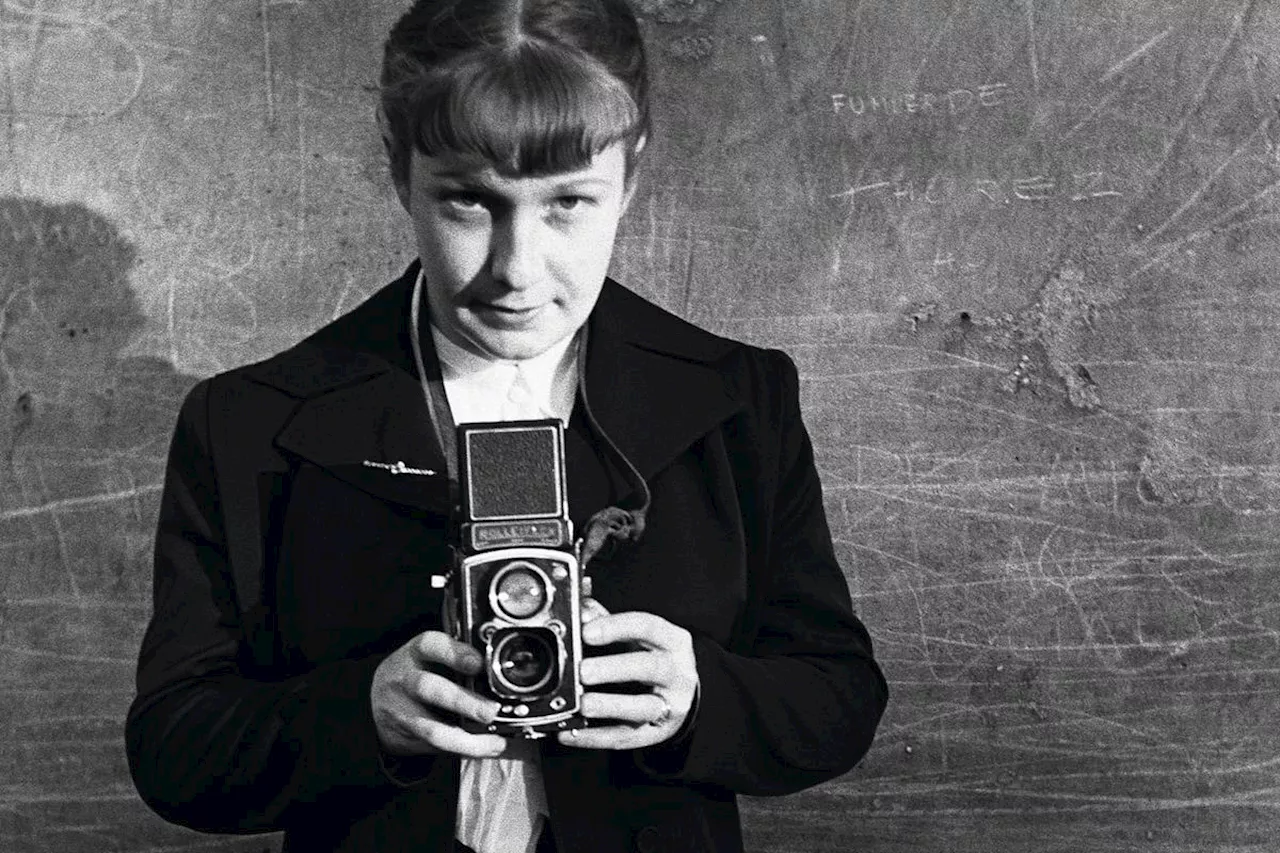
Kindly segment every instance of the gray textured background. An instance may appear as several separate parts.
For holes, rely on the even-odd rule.
[[[798,361],[835,534],[857,604],[876,637],[894,695],[877,747],[853,774],[800,796],[745,804],[753,850],[899,852],[1280,851],[1280,629],[1277,290],[1277,213],[1280,202],[1280,3],[1242,0],[640,0],[656,72],[659,133],[616,257],[615,274],[634,289],[714,330],[790,351]],[[359,301],[412,259],[371,119],[378,44],[400,4],[326,0],[0,0],[0,849],[16,851],[262,850],[275,840],[212,839],[164,825],[133,794],[120,741],[136,646],[148,611],[150,538],[169,433],[181,394],[199,377],[271,354]]]

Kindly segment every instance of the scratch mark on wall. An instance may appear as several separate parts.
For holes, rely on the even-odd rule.
[[[1141,245],[1153,242],[1176,222],[1200,200],[1214,183],[1253,143],[1261,135],[1265,134],[1273,119],[1269,117],[1262,121],[1252,133],[1233,151],[1223,161],[1209,176],[1170,216],[1164,223],[1145,235]]]
[[[1109,533],[1095,527],[1090,528],[1077,525],[1063,525],[1053,519],[1014,511],[1004,512],[964,506],[956,506],[908,497],[903,494],[906,490],[883,486],[876,488],[866,485],[830,489],[832,495],[848,490],[877,496],[889,501],[893,501],[931,513],[961,515],[979,519],[1012,522],[1030,527],[1058,528],[1078,535],[1087,539],[1115,542],[1135,542],[1142,541],[1133,538]]]
[[[138,488],[52,501],[31,506],[21,507],[0,511],[0,521],[7,521],[67,511],[100,507],[124,501],[128,501],[140,496],[159,493],[164,486],[158,483],[139,486]]]
[[[890,181],[880,181],[870,184],[851,187],[850,189],[829,195],[829,199],[851,198],[862,193],[873,191],[879,189],[890,188],[894,186],[894,182]]]
[[[1173,28],[1169,28],[1150,39],[1126,57],[1115,64],[1099,79],[1099,83],[1106,83],[1126,70],[1136,62],[1150,52],[1170,35]]]
[[[957,15],[960,0],[953,0],[945,16],[930,38],[928,47],[924,52],[909,88],[913,91],[919,89],[919,82],[929,61],[935,55],[942,40],[951,30]]]
[[[1100,114],[1116,99],[1125,91],[1122,86],[1113,90],[1099,100],[1081,120],[1064,134],[1060,138],[1064,140],[1071,137]]]
[[[687,253],[684,259],[685,267],[683,301],[683,316],[688,317],[693,316],[695,285],[695,260],[699,242],[693,239],[693,225],[692,220],[686,220]]]
[[[1268,115],[1275,115],[1277,108],[1277,104],[1270,102],[1268,98],[1264,97],[1262,86],[1258,77],[1258,70],[1263,64],[1261,59],[1256,53],[1251,53],[1242,58],[1250,94],[1256,110],[1261,114]],[[1268,152],[1274,160],[1276,156],[1276,143],[1268,127],[1266,141]]]
[[[27,12],[30,16],[30,29],[26,40],[31,47],[30,51],[31,59],[27,84],[28,94],[34,93],[38,81],[37,77],[42,58],[43,43],[42,36],[46,22],[38,9],[27,7],[23,4],[6,0],[6,11],[14,12],[19,10]]]
[[[882,628],[878,632],[887,639],[908,640],[926,640],[933,643],[967,649],[1021,653],[1048,653],[1071,652],[1094,653],[1097,647],[1091,643],[1035,644],[1009,642],[994,646],[984,642],[944,636],[914,636],[898,630]],[[1187,647],[1220,645],[1257,640],[1275,641],[1280,633],[1265,628],[1233,635],[1199,636],[1185,639],[1163,640],[1129,641],[1107,645],[1117,650],[1156,651],[1167,653],[1182,653]]]
[[[1221,672],[1215,669],[1193,672],[1186,670],[1175,672],[1142,672],[1130,669],[1118,668],[1112,673],[1124,678],[1126,682],[1168,685],[1167,682],[1199,681],[1210,681],[1221,677]],[[953,687],[969,688],[986,685],[985,682],[960,678],[947,678],[938,680],[915,679],[897,676],[892,683],[901,686],[934,686],[941,684]],[[1087,673],[1083,675],[1073,676],[1054,673],[1053,681],[1055,685],[1097,685],[1097,673]],[[1241,675],[1280,675],[1280,668],[1249,668],[1238,670]],[[1208,691],[1196,685],[1190,685],[1202,697]],[[898,662],[909,665],[915,664],[915,660],[897,658]],[[1082,671],[1089,668],[1076,666],[1066,670]],[[882,659],[878,654],[876,659],[888,662],[891,658],[887,655]]]
[[[18,194],[23,194],[23,183],[21,165],[18,157],[16,131],[14,124],[17,107],[16,83],[10,58],[11,50],[5,26],[0,26],[0,60],[3,64],[3,79],[0,83],[5,97],[4,108],[6,149],[8,153],[9,172],[14,183],[14,191]]]
[[[47,514],[54,528],[59,560],[62,569],[66,576],[72,600],[78,602],[81,597],[81,591],[73,569],[67,542],[67,536],[58,509],[50,509]],[[44,471],[44,466],[37,463],[34,467],[41,491],[47,495],[50,491]]]
[[[137,803],[138,797],[136,791],[122,791],[117,794],[89,794],[75,793],[59,794],[49,793],[37,795],[20,794],[16,793],[6,796],[6,806],[48,803],[125,803],[132,807]],[[150,848],[154,850],[161,850],[167,848]],[[171,846],[167,850],[174,850]],[[220,843],[215,841],[210,844]]]
[[[1153,571],[1176,591],[1185,586],[1183,579],[1201,581],[1211,578],[1225,578],[1236,574],[1243,568],[1237,564],[1218,565],[1212,568],[1204,568],[1202,562],[1214,562],[1200,554],[1154,555],[1091,558],[1074,555],[1043,559],[1044,564],[1090,569],[1087,574],[1069,576],[1074,583],[1106,584],[1111,588],[1151,580]],[[885,589],[856,593],[853,597],[859,600],[885,601],[903,593],[905,586],[914,592],[932,597],[941,593],[984,593],[988,590],[1022,583],[1035,567],[1029,558],[1000,565],[980,564],[973,568],[985,575],[977,579],[912,581],[904,579]],[[904,557],[851,540],[837,540],[842,544],[898,564],[926,578],[933,577],[928,568]],[[1278,556],[1272,551],[1250,551],[1228,555],[1234,560],[1250,559],[1272,561]],[[1121,571],[1118,566],[1137,565],[1137,570]],[[1187,566],[1180,569],[1169,569],[1168,564],[1180,564]],[[1138,675],[1125,671],[1126,677]]]
[[[11,87],[7,114],[12,115],[30,115],[55,118],[82,118],[103,119],[114,118],[124,113],[140,96],[146,79],[144,58],[137,45],[102,20],[29,8],[11,0],[0,0],[0,11],[29,16],[32,24],[32,32],[29,38],[32,46],[30,65],[31,78],[29,87],[34,94],[41,63],[38,59],[39,35],[46,24],[54,24],[72,31],[93,31],[103,35],[130,56],[134,66],[131,90],[110,107],[93,110],[54,109],[34,101],[26,106],[19,102],[16,83]],[[11,71],[9,60],[10,44],[3,42],[7,70]],[[5,28],[0,25],[0,34]]]
[[[63,661],[82,663],[120,665],[132,667],[136,664],[136,660],[129,658],[115,658],[111,657],[71,654],[49,650],[20,647],[4,643],[0,648],[0,653],[10,653],[30,656],[50,658]]]
[[[1247,227],[1262,219],[1231,223],[1231,220],[1274,193],[1280,188],[1280,179],[1269,184],[1242,202],[1233,207],[1207,225],[1182,237],[1176,241],[1162,246],[1159,253],[1125,278],[1122,283],[1127,284],[1133,279],[1143,274],[1152,268],[1165,262],[1171,257],[1191,245],[1212,236],[1219,235],[1241,227]]]
[[[864,0],[855,0],[846,17],[847,22],[844,37],[835,41],[836,45],[842,45],[847,47],[844,57],[843,68],[839,79],[857,79],[857,62],[861,54],[859,43],[859,37],[862,31],[862,17],[864,10]]]
[[[889,727],[886,734],[892,737],[933,725],[943,720],[956,718],[975,717],[994,711],[1023,711],[1026,707],[1020,703],[991,703],[948,711]],[[1124,724],[1117,719],[1104,717],[1084,711],[1061,708],[1053,709],[1055,714],[1076,722],[1103,729],[1116,729],[1127,737],[1137,738],[1152,744],[1161,743],[1161,732],[1156,728],[1141,728]],[[1022,727],[1034,730],[1040,727],[1039,723],[1026,725]],[[958,731],[955,727],[947,726],[944,730],[950,733]]]
[[[306,108],[304,88],[300,84],[296,88],[296,105],[298,132],[298,157],[297,224],[295,253],[300,263],[310,249],[307,240],[308,215],[307,210],[307,174],[310,159],[307,155],[308,142],[305,112]]]
[[[1038,98],[1040,90],[1037,37],[1035,23],[1034,0],[1022,0],[1026,19],[1028,38],[1028,58],[1031,77],[1033,94]]]
[[[165,310],[166,328],[170,362],[178,365],[180,357],[177,326],[177,278],[172,274],[166,278],[165,287],[165,295],[166,299]]]
[[[1145,192],[1138,194],[1128,208],[1119,212],[1103,230],[1104,234],[1112,230],[1130,214],[1140,199],[1144,197],[1157,185],[1157,181],[1173,160],[1175,153],[1187,134],[1191,121],[1200,111],[1226,65],[1227,60],[1238,45],[1246,23],[1255,8],[1257,0],[1246,0],[1234,18],[1231,29],[1212,66],[1204,77],[1197,91],[1174,128],[1154,169],[1147,173]]]
[[[276,111],[273,62],[269,16],[269,0],[260,0],[259,14],[262,32],[264,85],[267,115],[267,124],[269,129],[274,129],[276,122]]]
[[[331,320],[335,320],[345,312],[345,306],[346,300],[355,286],[355,282],[354,275],[349,271],[344,274],[344,284],[335,301],[334,307],[330,317]]]
[[[149,601],[137,601],[133,602],[123,601],[113,598],[104,598],[87,596],[73,604],[76,609],[88,609],[95,608],[108,610],[131,609],[142,611],[149,611],[152,605]],[[11,597],[4,600],[4,606],[14,608],[57,609],[71,607],[64,597],[56,596],[39,598],[17,598]]]

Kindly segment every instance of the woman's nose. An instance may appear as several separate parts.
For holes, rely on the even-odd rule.
[[[502,222],[495,224],[491,257],[491,273],[494,278],[513,289],[525,289],[538,283],[542,276],[544,244],[540,236],[541,223],[535,217],[512,215]]]

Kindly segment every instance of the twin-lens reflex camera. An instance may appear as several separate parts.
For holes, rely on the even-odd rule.
[[[533,739],[558,731],[584,727],[588,723],[581,715],[581,602],[586,590],[568,511],[564,453],[564,428],[558,419],[458,425],[457,430],[461,513],[453,532],[454,563],[448,575],[433,577],[433,585],[444,588],[445,631],[480,651],[485,662],[480,673],[466,681],[467,688],[499,702],[502,708],[489,726],[464,720],[463,725],[473,731]]]

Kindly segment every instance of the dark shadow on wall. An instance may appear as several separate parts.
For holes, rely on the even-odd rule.
[[[55,447],[67,458],[92,453],[135,453],[158,434],[168,434],[180,395],[191,383],[190,378],[179,376],[167,362],[151,358],[120,358],[118,354],[141,329],[145,319],[127,279],[138,254],[135,246],[106,218],[80,204],[51,204],[33,198],[0,198],[0,420],[0,446],[7,464],[2,476],[21,481],[23,448],[40,458]]]
[[[0,623],[0,774],[0,846],[9,851],[208,848],[208,839],[165,824],[147,811],[133,791],[122,747],[123,718],[132,695],[134,659],[149,612],[151,543],[168,441],[181,399],[194,380],[159,358],[120,356],[146,320],[128,280],[139,251],[112,221],[80,204],[54,204],[31,198],[3,197],[0,201]],[[264,849],[260,838],[251,848],[228,839],[226,850]]]

